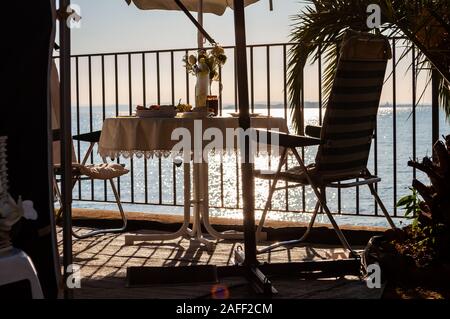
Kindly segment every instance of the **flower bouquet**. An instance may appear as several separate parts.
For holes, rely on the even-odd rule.
[[[195,109],[199,111],[203,110],[206,111],[206,106],[207,96],[211,94],[211,87],[212,81],[219,81],[219,69],[226,63],[227,59],[223,48],[219,46],[216,46],[209,50],[200,50],[197,56],[193,55],[185,56],[183,61],[184,61],[186,69],[192,75],[196,76],[197,80],[195,92],[196,97],[195,104]]]

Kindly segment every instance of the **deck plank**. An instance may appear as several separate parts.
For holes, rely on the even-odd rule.
[[[131,246],[125,246],[124,234],[113,234],[79,240],[74,240],[73,247],[74,262],[81,267],[82,287],[74,292],[76,298],[198,298],[207,297],[211,291],[213,284],[177,285],[165,285],[127,288],[125,279],[127,266],[161,266],[170,267],[211,264],[219,266],[234,265],[233,252],[236,247],[243,244],[237,241],[221,241],[216,244],[213,250],[209,251],[197,242],[184,238],[167,241],[158,241],[141,243]],[[277,297],[282,298],[380,298],[382,292],[368,289],[363,281],[356,277],[347,276],[339,279],[333,278],[318,280],[295,278],[286,279],[274,278],[273,281],[280,293]],[[343,249],[331,246],[309,246],[281,249],[259,256],[259,261],[278,262],[344,258]],[[220,285],[229,287],[230,298],[248,297],[250,292],[242,277],[221,279]],[[74,227],[76,231],[81,233],[89,231],[89,228]],[[62,250],[61,238],[63,233],[58,229],[59,250]],[[260,243],[262,247],[268,243]]]

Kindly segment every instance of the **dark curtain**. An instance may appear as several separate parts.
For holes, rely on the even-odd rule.
[[[36,221],[21,220],[13,230],[13,245],[25,251],[31,258],[36,266],[44,294],[48,298],[55,298],[57,294],[57,281],[59,270],[56,250],[51,181],[51,171],[49,97],[49,76],[50,48],[54,42],[54,0],[36,0],[34,1],[8,1],[4,3],[2,19],[1,38],[3,55],[1,62],[2,92],[0,102],[0,135],[8,135],[8,169],[10,193],[16,200],[20,194],[23,200],[32,200],[39,216]]]

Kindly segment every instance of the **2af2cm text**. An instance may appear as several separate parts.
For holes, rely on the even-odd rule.
[[[231,314],[271,314],[273,310],[272,308],[272,304],[256,304],[244,303],[232,304],[234,303],[226,304],[220,304],[220,306],[216,308],[212,306],[208,305],[189,305],[183,302],[183,305],[177,306],[176,311],[177,314],[197,314],[202,315],[206,318],[210,313]]]

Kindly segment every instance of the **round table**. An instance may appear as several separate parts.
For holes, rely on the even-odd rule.
[[[183,151],[184,163],[184,217],[183,224],[179,230],[173,233],[164,234],[132,235],[125,236],[125,242],[128,246],[136,241],[161,240],[169,240],[184,236],[190,236],[210,247],[212,242],[204,238],[200,228],[202,222],[208,233],[216,239],[239,239],[244,236],[239,232],[218,232],[211,225],[209,221],[208,178],[208,162],[196,160],[196,154],[203,154],[203,150],[211,141],[211,133],[217,139],[218,134],[222,136],[223,140],[218,142],[223,151],[238,150],[238,142],[236,136],[232,139],[230,134],[239,128],[238,118],[233,117],[193,118],[142,118],[131,116],[105,118],[99,143],[99,154],[104,158],[108,157],[113,159],[121,156],[126,158],[137,157],[143,157],[147,158],[180,155],[178,151],[174,152],[174,148],[180,141],[181,134],[186,134],[183,138],[190,137],[185,141],[192,146],[192,152]],[[257,128],[288,132],[286,120],[280,117],[257,116],[251,118],[251,128]],[[193,157],[193,196],[191,199],[191,186],[190,163]],[[191,212],[189,210],[193,204],[193,228],[189,228]],[[205,132],[208,140],[204,139]]]

